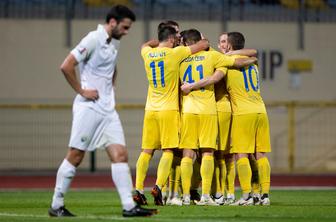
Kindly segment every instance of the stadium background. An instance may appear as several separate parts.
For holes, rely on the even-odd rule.
[[[66,82],[58,67],[69,51],[88,31],[96,29],[97,23],[103,23],[105,14],[111,4],[122,3],[130,6],[137,13],[137,21],[133,26],[128,36],[123,38],[119,57],[116,95],[121,119],[124,127],[129,153],[129,162],[133,171],[140,151],[143,109],[147,92],[147,84],[139,49],[143,42],[156,36],[156,28],[160,21],[169,19],[178,21],[181,29],[198,28],[211,42],[212,46],[216,48],[218,35],[224,31],[240,31],[246,36],[246,47],[258,49],[260,72],[262,79],[262,95],[267,105],[271,127],[272,153],[269,155],[273,173],[329,174],[333,178],[336,174],[336,95],[334,65],[334,51],[336,47],[336,1],[330,0],[229,0],[225,1],[208,0],[63,0],[2,0],[0,4],[0,81],[0,173],[4,175],[16,175],[22,173],[50,173],[54,175],[67,150],[71,121],[71,103],[75,94]],[[110,164],[104,151],[99,151],[94,155],[87,155],[80,168],[83,172],[89,171],[108,172]],[[159,151],[151,163],[151,173],[155,173],[159,156]]]

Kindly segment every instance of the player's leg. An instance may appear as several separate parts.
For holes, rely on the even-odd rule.
[[[261,194],[260,203],[263,205],[270,205],[269,193],[270,189],[270,179],[271,169],[269,161],[266,155],[266,153],[271,152],[270,136],[269,123],[267,115],[267,114],[262,113],[264,114],[258,114],[258,127],[256,139],[256,156],[258,169],[259,179],[261,190]]]
[[[183,152],[183,157],[181,161],[181,180],[182,184],[183,200],[183,204],[186,205],[190,205],[190,192],[191,182],[191,178],[193,174],[193,159],[195,154],[194,150],[190,149],[184,149]]]
[[[180,150],[175,150],[174,153],[174,157],[170,175],[169,178],[169,192],[166,204],[169,205],[182,205],[182,201],[180,197],[180,188],[181,182],[180,184],[181,178],[181,168],[180,166],[181,162],[181,158],[182,154]]]
[[[202,185],[202,195],[201,200],[196,204],[203,205],[219,205],[213,201],[210,196],[210,192],[214,170],[214,152],[217,148],[216,142],[218,133],[217,114],[215,115],[200,115],[199,140],[200,148],[202,155],[201,169]]]
[[[142,205],[148,205],[147,200],[144,194],[144,183],[147,173],[149,166],[150,161],[155,150],[151,149],[143,149],[143,150],[139,156],[139,157],[136,164],[136,176],[135,193],[133,197],[134,200],[137,204]]]
[[[135,204],[134,200],[133,202],[132,191],[133,189],[132,180],[129,167],[127,162],[128,160],[128,155],[126,147],[122,144],[111,144],[107,146],[106,151],[112,163],[111,168],[112,179],[117,189],[122,204],[123,210],[123,216],[127,217],[138,216],[149,216],[157,212],[155,209],[148,209],[142,208]]]
[[[70,187],[72,180],[75,175],[76,171],[76,167],[80,164],[85,155],[85,151],[73,148],[70,148],[65,158],[61,164],[57,172],[55,188],[54,193],[52,200],[51,207],[49,210],[49,215],[58,217],[61,216],[75,216],[67,210],[64,206],[64,197]]]
[[[198,187],[199,189],[202,179],[200,174],[201,160],[201,154],[198,152],[197,151],[195,160],[193,163],[193,171],[191,179],[190,194],[190,200],[194,202],[200,201],[201,197],[201,196],[198,192]]]
[[[252,188],[251,185],[252,172],[248,156],[249,153],[254,153],[255,149],[255,140],[256,130],[257,114],[247,114],[243,115],[233,116],[231,132],[232,144],[232,148],[231,152],[235,154],[237,169],[238,178],[241,186],[242,191],[242,195],[241,199],[234,203],[234,205],[253,205],[253,199],[251,193]]]
[[[252,173],[251,185],[252,187],[252,193],[254,204],[255,205],[259,205],[260,203],[260,188],[259,179],[258,170],[257,161],[254,155],[255,154],[249,154],[249,159],[251,167]]]
[[[142,146],[142,150],[137,161],[136,168],[136,175],[135,192],[133,197],[135,202],[140,205],[148,205],[147,200],[144,194],[144,183],[147,173],[150,161],[152,157],[155,150],[153,149],[160,147],[160,143],[159,130],[157,119],[157,112],[145,111],[143,127]]]
[[[163,205],[162,194],[161,189],[168,180],[169,175],[173,160],[174,154],[173,152],[175,148],[177,148],[179,144],[179,129],[180,117],[178,111],[162,111],[158,113],[158,117],[159,121],[158,122],[160,133],[161,148],[163,152],[158,166],[156,183],[151,192],[154,198],[155,205]]]
[[[198,115],[187,113],[182,113],[181,136],[180,143],[179,147],[183,149],[183,157],[181,161],[181,177],[183,197],[183,205],[190,205],[190,196],[191,180],[193,173],[193,161],[195,156],[195,152],[193,149],[197,150],[198,146],[198,126],[199,124],[198,119]]]
[[[235,186],[236,170],[234,158],[234,155],[232,154],[226,154],[224,155],[226,166],[227,172],[225,188],[226,190],[226,200],[225,204],[230,204],[234,203],[235,199]]]
[[[157,211],[153,209],[145,209],[137,206],[133,200],[132,193],[133,187],[132,180],[128,163],[128,155],[125,143],[124,133],[118,114],[114,111],[113,115],[108,117],[109,124],[105,127],[102,135],[100,140],[97,144],[97,147],[106,147],[106,151],[111,161],[111,169],[112,179],[117,189],[122,204],[123,210],[123,216],[127,217],[134,216],[150,216]]]
[[[235,174],[235,166],[233,154],[230,154],[230,148],[231,150],[230,141],[230,135],[232,115],[231,112],[218,112],[218,132],[219,144],[218,148],[221,153],[221,155],[225,162],[225,166],[226,174],[224,174],[224,165],[222,168],[223,171],[221,179],[222,179],[222,190],[223,196],[226,192],[226,199],[224,204],[232,204],[235,200],[234,192]]]
[[[69,189],[73,178],[75,175],[77,166],[79,166],[84,157],[86,151],[89,147],[92,139],[102,117],[101,115],[90,109],[78,106],[74,106],[73,115],[73,119],[68,153],[63,161],[60,166],[57,173],[54,193],[50,209],[49,210],[49,215],[57,217],[68,216],[73,216],[64,206],[64,197],[66,193]]]
[[[214,170],[214,158],[213,154],[214,150],[211,148],[202,148],[202,160],[201,167],[202,187],[202,193],[201,200],[195,204],[199,205],[219,205],[215,202],[214,202],[210,196],[211,187]]]
[[[212,195],[216,203],[220,204],[220,205],[224,204],[224,189],[226,181],[226,175],[227,175],[225,162],[224,155],[223,151],[219,150],[216,150],[214,154],[215,159],[214,160],[215,162],[214,175],[212,183]]]

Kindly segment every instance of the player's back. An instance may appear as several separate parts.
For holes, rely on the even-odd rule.
[[[144,64],[147,78],[149,83],[147,99],[146,106],[146,110],[179,110],[178,101],[179,83],[178,68],[181,61],[189,55],[191,54],[189,47],[178,47],[174,48],[160,47],[154,48],[146,47],[142,49],[142,56],[144,60]]]
[[[191,83],[196,82],[202,79],[210,76],[214,74],[215,69],[222,68],[225,66],[231,66],[235,60],[229,59],[222,54],[216,51],[202,51],[197,53],[190,56],[183,61],[180,66],[180,77],[181,81]],[[199,90],[193,91],[186,96],[183,96],[183,103],[182,108],[184,113],[212,114],[216,114],[216,105],[213,85],[209,85]]]
[[[257,65],[254,64],[244,68],[238,69],[229,69],[227,75],[227,79],[226,83],[228,92],[230,96],[233,115],[238,115],[252,113],[266,113],[266,109],[264,103],[260,94],[260,81],[258,69]],[[232,56],[236,58],[239,57],[245,57],[243,56]]]

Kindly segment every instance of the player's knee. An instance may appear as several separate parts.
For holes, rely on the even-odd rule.
[[[68,152],[66,158],[72,165],[76,167],[79,166],[82,161],[84,157],[85,153],[84,151],[73,148],[71,148]]]
[[[126,162],[128,161],[128,153],[126,147],[121,145],[113,145],[109,147],[108,146],[107,151],[108,155],[113,163]]]
[[[262,152],[257,152],[256,155],[256,159],[258,160],[264,157],[266,157],[266,153]]]

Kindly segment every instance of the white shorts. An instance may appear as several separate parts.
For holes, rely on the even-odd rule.
[[[85,151],[92,151],[98,148],[105,148],[112,144],[120,144],[125,146],[125,141],[123,129],[117,112],[114,109],[113,113],[106,115],[99,113],[92,109],[88,107],[78,105],[74,105],[73,110],[73,118],[71,134],[69,146],[75,148]]]

